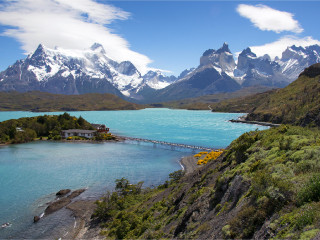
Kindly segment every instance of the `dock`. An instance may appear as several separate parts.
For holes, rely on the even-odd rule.
[[[153,140],[141,138],[127,137],[122,137],[126,140],[131,141],[135,141],[139,143],[141,142],[150,143],[154,145],[155,148],[158,145],[171,147],[172,150],[176,150],[174,149],[179,148],[189,149],[193,151],[194,153],[196,150],[203,151],[215,151],[218,149],[212,148],[192,145],[177,143],[168,142],[164,141]]]

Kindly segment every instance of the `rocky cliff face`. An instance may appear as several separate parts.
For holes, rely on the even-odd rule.
[[[212,49],[205,51],[203,55],[200,59],[200,66],[211,65],[212,65],[220,69],[224,72],[232,72],[234,69],[236,65],[232,54],[227,44],[228,43],[224,43],[222,47],[216,51]]]

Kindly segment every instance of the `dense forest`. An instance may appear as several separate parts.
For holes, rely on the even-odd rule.
[[[0,122],[0,143],[22,143],[32,141],[35,139],[44,137],[55,140],[60,140],[61,138],[60,134],[61,130],[72,129],[82,129],[93,130],[91,124],[81,117],[77,118],[69,115],[68,113],[65,113],[61,115],[47,115],[41,116],[7,120],[7,121]]]

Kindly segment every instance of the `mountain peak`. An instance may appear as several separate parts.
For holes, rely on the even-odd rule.
[[[36,50],[33,55],[34,56],[40,55],[41,53],[45,52],[45,46],[43,44],[39,44]]]
[[[202,56],[206,56],[211,55],[211,54],[217,52],[213,49],[209,49],[205,51]]]
[[[245,49],[238,55],[241,56],[246,56],[257,57],[256,54],[251,51],[250,47],[249,47]]]
[[[93,51],[98,51],[104,54],[106,53],[104,47],[103,48],[102,44],[98,43],[95,43],[89,48]]]
[[[215,52],[219,53],[226,52],[232,53],[231,52],[227,43],[225,42],[224,42],[222,47]]]

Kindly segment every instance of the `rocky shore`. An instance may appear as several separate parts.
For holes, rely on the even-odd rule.
[[[93,213],[95,208],[94,200],[80,200],[78,201],[73,201],[66,205],[66,209],[70,210],[75,218],[76,223],[74,228],[69,230],[68,238],[75,239],[104,239],[104,236],[100,235],[101,228],[99,224],[90,218]],[[192,173],[196,169],[200,167],[196,164],[197,160],[193,156],[187,156],[182,158],[180,162],[186,174]]]
[[[101,230],[100,224],[91,218],[96,206],[95,203],[96,199],[84,200],[77,197],[85,191],[85,189],[80,189],[72,191],[69,189],[62,189],[55,194],[57,198],[53,201],[49,203],[44,212],[44,216],[34,216],[35,228],[38,222],[47,221],[46,218],[56,213],[59,214],[60,211],[64,211],[68,210],[71,218],[74,218],[74,221],[73,225],[68,225],[67,230],[61,231],[59,232],[66,232],[66,234],[52,236],[53,238],[72,239],[104,239],[104,236],[100,235]],[[197,160],[192,155],[184,157],[179,161],[181,165],[186,174],[190,174],[199,167],[197,164]]]

